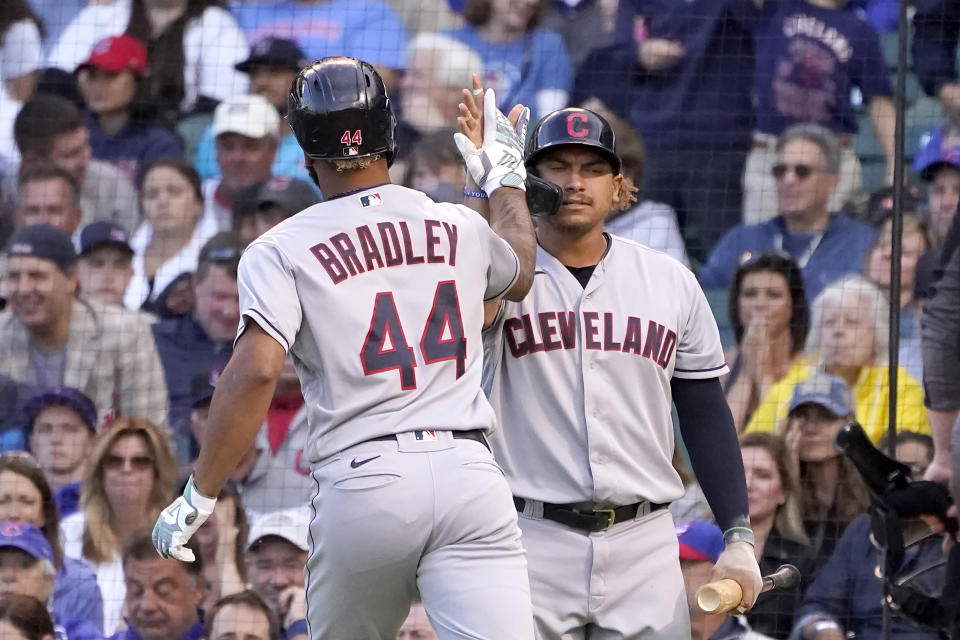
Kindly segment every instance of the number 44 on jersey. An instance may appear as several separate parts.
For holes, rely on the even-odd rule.
[[[416,389],[416,358],[413,349],[407,341],[405,332],[400,320],[392,292],[381,292],[376,295],[370,326],[362,346],[360,356],[365,376],[397,369],[400,373],[401,389],[406,390]],[[419,346],[425,365],[453,359],[456,363],[456,379],[464,374],[467,349],[458,296],[455,282],[451,280],[438,282],[431,309],[420,337]]]

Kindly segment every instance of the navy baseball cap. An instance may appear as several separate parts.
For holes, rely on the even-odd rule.
[[[295,41],[271,36],[261,40],[254,45],[248,58],[236,64],[235,69],[244,73],[250,73],[253,65],[271,65],[297,71],[309,64],[305,54]]]
[[[274,176],[263,183],[257,195],[257,208],[273,204],[277,206],[289,215],[293,215],[317,203],[319,199],[312,185],[303,180],[286,176]]]
[[[850,388],[844,380],[836,376],[823,373],[819,373],[796,384],[789,406],[788,413],[805,404],[814,404],[819,405],[838,417],[848,415],[853,412],[850,397]]]
[[[221,373],[220,368],[196,374],[191,382],[191,408],[194,409],[208,405],[212,399],[217,381]]]
[[[14,232],[7,245],[8,257],[29,256],[51,261],[59,267],[62,272],[66,273],[76,264],[77,254],[68,235],[57,228],[47,224],[38,224],[24,227]]]
[[[676,532],[679,544],[679,560],[706,561],[716,563],[725,546],[722,533],[717,525],[703,520],[692,520],[677,527]]]
[[[930,134],[929,140],[916,154],[914,158],[913,169],[918,172],[922,180],[928,182],[932,180],[938,169],[944,166],[949,166],[960,170],[960,145],[954,145],[944,146],[945,127],[941,126],[934,129]]]
[[[52,548],[40,529],[25,522],[13,521],[0,522],[0,548],[13,547],[21,550],[38,560],[44,559],[54,563],[54,558]]]
[[[110,245],[115,246],[133,254],[133,250],[130,245],[130,235],[123,227],[118,224],[108,221],[95,221],[85,226],[80,232],[78,242],[78,251],[81,256],[102,245]]]
[[[33,424],[40,412],[49,407],[58,406],[66,407],[73,410],[90,430],[96,433],[97,415],[94,403],[83,393],[73,387],[61,387],[56,389],[40,392],[30,397],[25,405],[24,412],[26,420],[25,432],[29,436],[33,428]]]

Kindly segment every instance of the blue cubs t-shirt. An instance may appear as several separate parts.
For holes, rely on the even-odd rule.
[[[522,104],[531,108],[531,123],[547,114],[538,112],[536,96],[538,91],[555,89],[569,92],[572,86],[573,74],[571,62],[561,37],[554,31],[540,27],[511,42],[488,42],[472,27],[468,26],[444,32],[474,49],[480,56],[484,65],[484,87],[495,89],[498,105],[505,113],[516,104]]]
[[[856,114],[850,100],[852,87],[858,87],[866,104],[875,96],[891,96],[893,92],[877,34],[862,12],[854,9],[825,9],[801,0],[779,0],[765,3],[764,16],[758,26],[756,40],[756,69],[757,129],[762,132],[777,135],[795,123],[816,122],[838,133],[857,133]]]
[[[373,0],[333,0],[329,2],[311,3],[284,1],[247,2],[234,0],[229,7],[252,45],[270,35],[296,41],[310,60],[331,56],[345,55],[358,58],[376,66],[400,70],[405,69],[405,51],[408,41],[408,34],[404,23],[398,14],[384,2]]]

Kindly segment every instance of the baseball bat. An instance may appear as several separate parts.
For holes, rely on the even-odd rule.
[[[705,584],[699,588],[696,594],[697,606],[704,612],[710,614],[725,613],[735,609],[741,602],[743,595],[742,589],[739,583],[732,579],[724,579]],[[800,574],[797,568],[790,564],[781,565],[774,573],[762,578],[761,594],[774,589],[783,589],[792,587],[799,582]]]

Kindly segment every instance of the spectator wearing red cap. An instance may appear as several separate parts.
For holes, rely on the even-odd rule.
[[[110,4],[91,3],[78,13],[61,35],[48,56],[48,65],[71,71],[89,57],[94,46],[101,39],[126,33],[137,38],[146,45],[151,62],[151,72],[146,79],[147,93],[160,110],[163,121],[168,124],[186,112],[211,110],[214,102],[247,90],[248,82],[246,77],[233,69],[233,65],[245,58],[249,51],[249,46],[234,17],[217,0],[194,0],[171,3],[154,0],[121,0]]]
[[[87,119],[92,151],[95,158],[111,162],[136,184],[140,184],[146,167],[159,157],[182,155],[183,149],[179,140],[171,130],[151,124],[154,110],[145,94],[144,79],[148,69],[147,50],[140,41],[129,35],[107,37],[96,44],[87,60],[77,67],[76,74],[80,90],[88,108]]]

